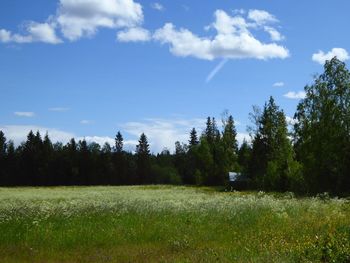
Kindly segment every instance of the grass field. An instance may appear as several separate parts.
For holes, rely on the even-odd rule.
[[[211,188],[177,187],[167,186],[133,186],[131,187],[76,187],[40,188],[0,188],[0,262],[350,262],[350,201],[343,199],[295,198],[290,194],[279,194],[224,192]]]

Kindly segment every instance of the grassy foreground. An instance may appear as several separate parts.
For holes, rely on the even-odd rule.
[[[261,193],[219,192],[211,188],[178,187],[170,186],[133,186],[129,187],[69,187],[47,188],[0,188],[0,254],[1,262],[350,262],[350,201],[343,199],[327,199],[313,198],[297,199],[288,194],[278,196]]]

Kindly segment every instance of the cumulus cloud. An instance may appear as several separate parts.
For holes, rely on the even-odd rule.
[[[161,4],[157,2],[153,3],[151,5],[152,8],[159,11],[163,11],[164,10],[164,6]]]
[[[35,113],[33,112],[14,112],[14,115],[21,117],[34,117],[35,115]]]
[[[24,26],[25,34],[21,35],[22,34],[14,34],[11,32],[4,29],[0,29],[0,42],[7,43],[13,42],[16,43],[25,43],[40,42],[52,44],[58,44],[63,42],[57,35],[55,30],[56,26],[54,23],[38,23],[31,21]]]
[[[284,93],[284,97],[291,99],[304,99],[306,95],[307,94],[303,91],[296,92],[292,91],[289,92],[285,94]]]
[[[277,82],[273,84],[273,87],[281,87],[285,86],[285,83],[283,82]]]
[[[142,6],[132,0],[60,0],[57,21],[61,28],[63,35],[67,38],[72,41],[76,40],[84,36],[91,36],[95,34],[100,27],[111,28],[133,27],[138,25],[143,22],[143,17]]]
[[[344,61],[348,60],[349,59],[349,55],[347,51],[345,49],[341,48],[333,48],[332,50],[326,53],[320,50],[319,52],[312,55],[312,60],[322,65],[327,61],[325,60],[330,60],[334,57],[336,56],[339,60]]]
[[[63,42],[56,34],[56,29],[60,30],[64,37],[72,41],[76,40],[82,37],[91,37],[101,28],[120,29],[125,28],[136,27],[143,23],[143,15],[142,6],[132,0],[60,0],[58,9],[55,15],[50,16],[45,23],[30,22],[25,25],[25,34],[16,34],[4,29],[0,29],[0,42],[7,43],[11,42],[20,43],[24,43],[41,42],[53,44],[57,44]]]
[[[151,38],[150,32],[147,30],[143,28],[137,27],[133,27],[135,28],[131,28],[118,32],[117,35],[117,40],[121,42],[145,42],[150,40]]]
[[[178,29],[171,23],[167,23],[161,28],[157,30],[154,35],[154,39],[164,44],[166,43],[170,45],[170,52],[177,56],[185,57],[190,56],[201,59],[210,60],[217,58],[240,59],[246,58],[265,59],[279,58],[283,59],[289,57],[289,52],[286,48],[275,43],[264,43],[255,38],[249,28],[259,28],[267,23],[275,21],[271,17],[258,13],[249,11],[248,18],[254,21],[250,22],[242,16],[238,15],[232,17],[222,10],[215,11],[215,21],[209,26],[216,31],[216,35],[212,37],[200,37],[188,30],[183,28]]]

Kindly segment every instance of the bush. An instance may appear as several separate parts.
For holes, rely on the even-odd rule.
[[[304,262],[304,260],[308,261],[308,260],[324,262],[335,263],[346,263],[350,262],[350,227],[348,226],[346,227],[342,227],[334,231],[332,231],[322,237],[316,236],[314,242],[311,246],[306,249],[302,257]]]

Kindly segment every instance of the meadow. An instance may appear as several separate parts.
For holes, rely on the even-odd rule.
[[[325,195],[311,198],[297,198],[291,193],[279,194],[259,192],[225,192],[215,188],[175,186],[122,186],[120,187],[65,187],[43,188],[0,188],[0,262],[350,262],[350,200],[331,198]]]

